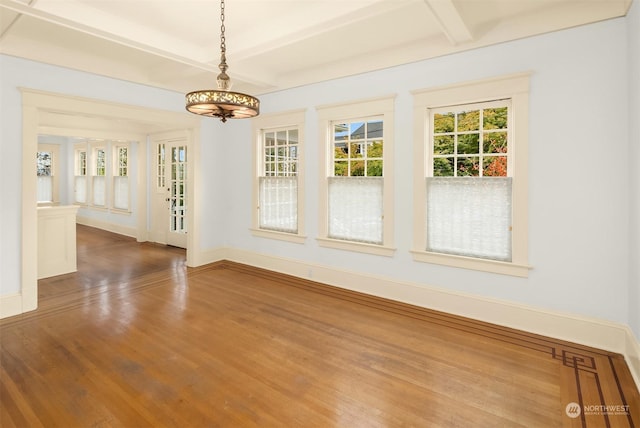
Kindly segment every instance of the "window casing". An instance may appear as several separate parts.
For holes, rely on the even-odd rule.
[[[263,115],[253,120],[254,147],[253,151],[255,162],[253,194],[255,203],[252,231],[253,235],[299,243],[304,242],[304,212],[303,208],[304,194],[304,174],[303,161],[305,112],[300,110],[269,115]]]
[[[394,97],[388,97],[366,101],[318,107],[320,142],[324,142],[325,148],[322,153],[322,166],[320,180],[320,220],[318,241],[321,246],[388,256],[393,254],[393,179]]]
[[[414,260],[517,276],[527,276],[529,267],[527,263],[527,217],[528,75],[523,74],[440,88],[414,92],[414,202]]]

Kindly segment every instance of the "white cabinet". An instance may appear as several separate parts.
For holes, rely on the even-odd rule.
[[[38,208],[38,279],[69,273],[77,271],[76,238],[76,222],[77,206],[48,206]]]

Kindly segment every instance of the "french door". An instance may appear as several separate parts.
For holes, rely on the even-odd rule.
[[[186,137],[162,139],[157,136],[152,139],[152,147],[155,153],[155,191],[152,204],[151,227],[151,239],[156,242],[183,248],[187,247],[188,224],[187,219],[187,191],[188,179],[187,175],[188,155],[188,142]]]

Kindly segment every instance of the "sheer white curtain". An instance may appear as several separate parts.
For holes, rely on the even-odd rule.
[[[298,229],[297,206],[297,188],[298,180],[297,176],[270,176],[270,177],[259,177],[260,205],[259,216],[260,228],[277,231],[296,233]]]
[[[114,186],[113,190],[114,194],[114,208],[118,209],[127,210],[129,207],[129,176],[115,176],[114,179]]]
[[[87,183],[86,176],[75,176],[75,200],[74,202],[83,204],[87,204]]]
[[[329,215],[328,234],[330,238],[369,243],[383,244],[383,177],[329,177],[328,187],[329,197]]]
[[[37,176],[37,203],[48,202],[53,202],[53,176]]]
[[[508,177],[429,177],[426,184],[427,194],[427,251],[506,261],[511,261],[512,254],[511,237],[512,212],[511,208],[512,194],[512,179]]]
[[[105,186],[106,182],[104,176],[93,176],[92,185],[93,205],[100,206],[105,206],[106,202],[106,190]]]

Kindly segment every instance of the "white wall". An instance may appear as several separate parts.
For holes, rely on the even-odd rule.
[[[227,133],[234,134],[225,171],[235,184],[226,193],[230,203],[227,219],[229,245],[234,248],[355,272],[366,273],[473,295],[525,304],[535,307],[628,323],[629,315],[629,239],[628,229],[629,203],[628,85],[626,19],[617,19],[592,25],[462,53],[363,75],[287,90],[262,97],[262,112],[275,112],[307,107],[306,136],[306,204],[307,243],[301,245],[253,237],[248,229],[251,222],[250,123],[229,123]],[[531,272],[529,278],[525,279],[413,262],[409,253],[412,241],[412,103],[411,90],[480,79],[531,70],[529,162],[530,169],[529,236]],[[317,229],[318,158],[319,142],[314,106],[381,96],[397,93],[395,134],[396,178],[395,224],[397,253],[392,259],[318,247],[314,239]]]
[[[629,135],[630,153],[629,157],[630,181],[629,199],[631,204],[630,215],[630,247],[629,254],[630,266],[629,323],[635,334],[636,338],[640,338],[640,173],[639,169],[640,159],[640,3],[636,0],[632,5],[628,15],[628,47],[629,69],[629,92],[630,96],[629,111]]]

